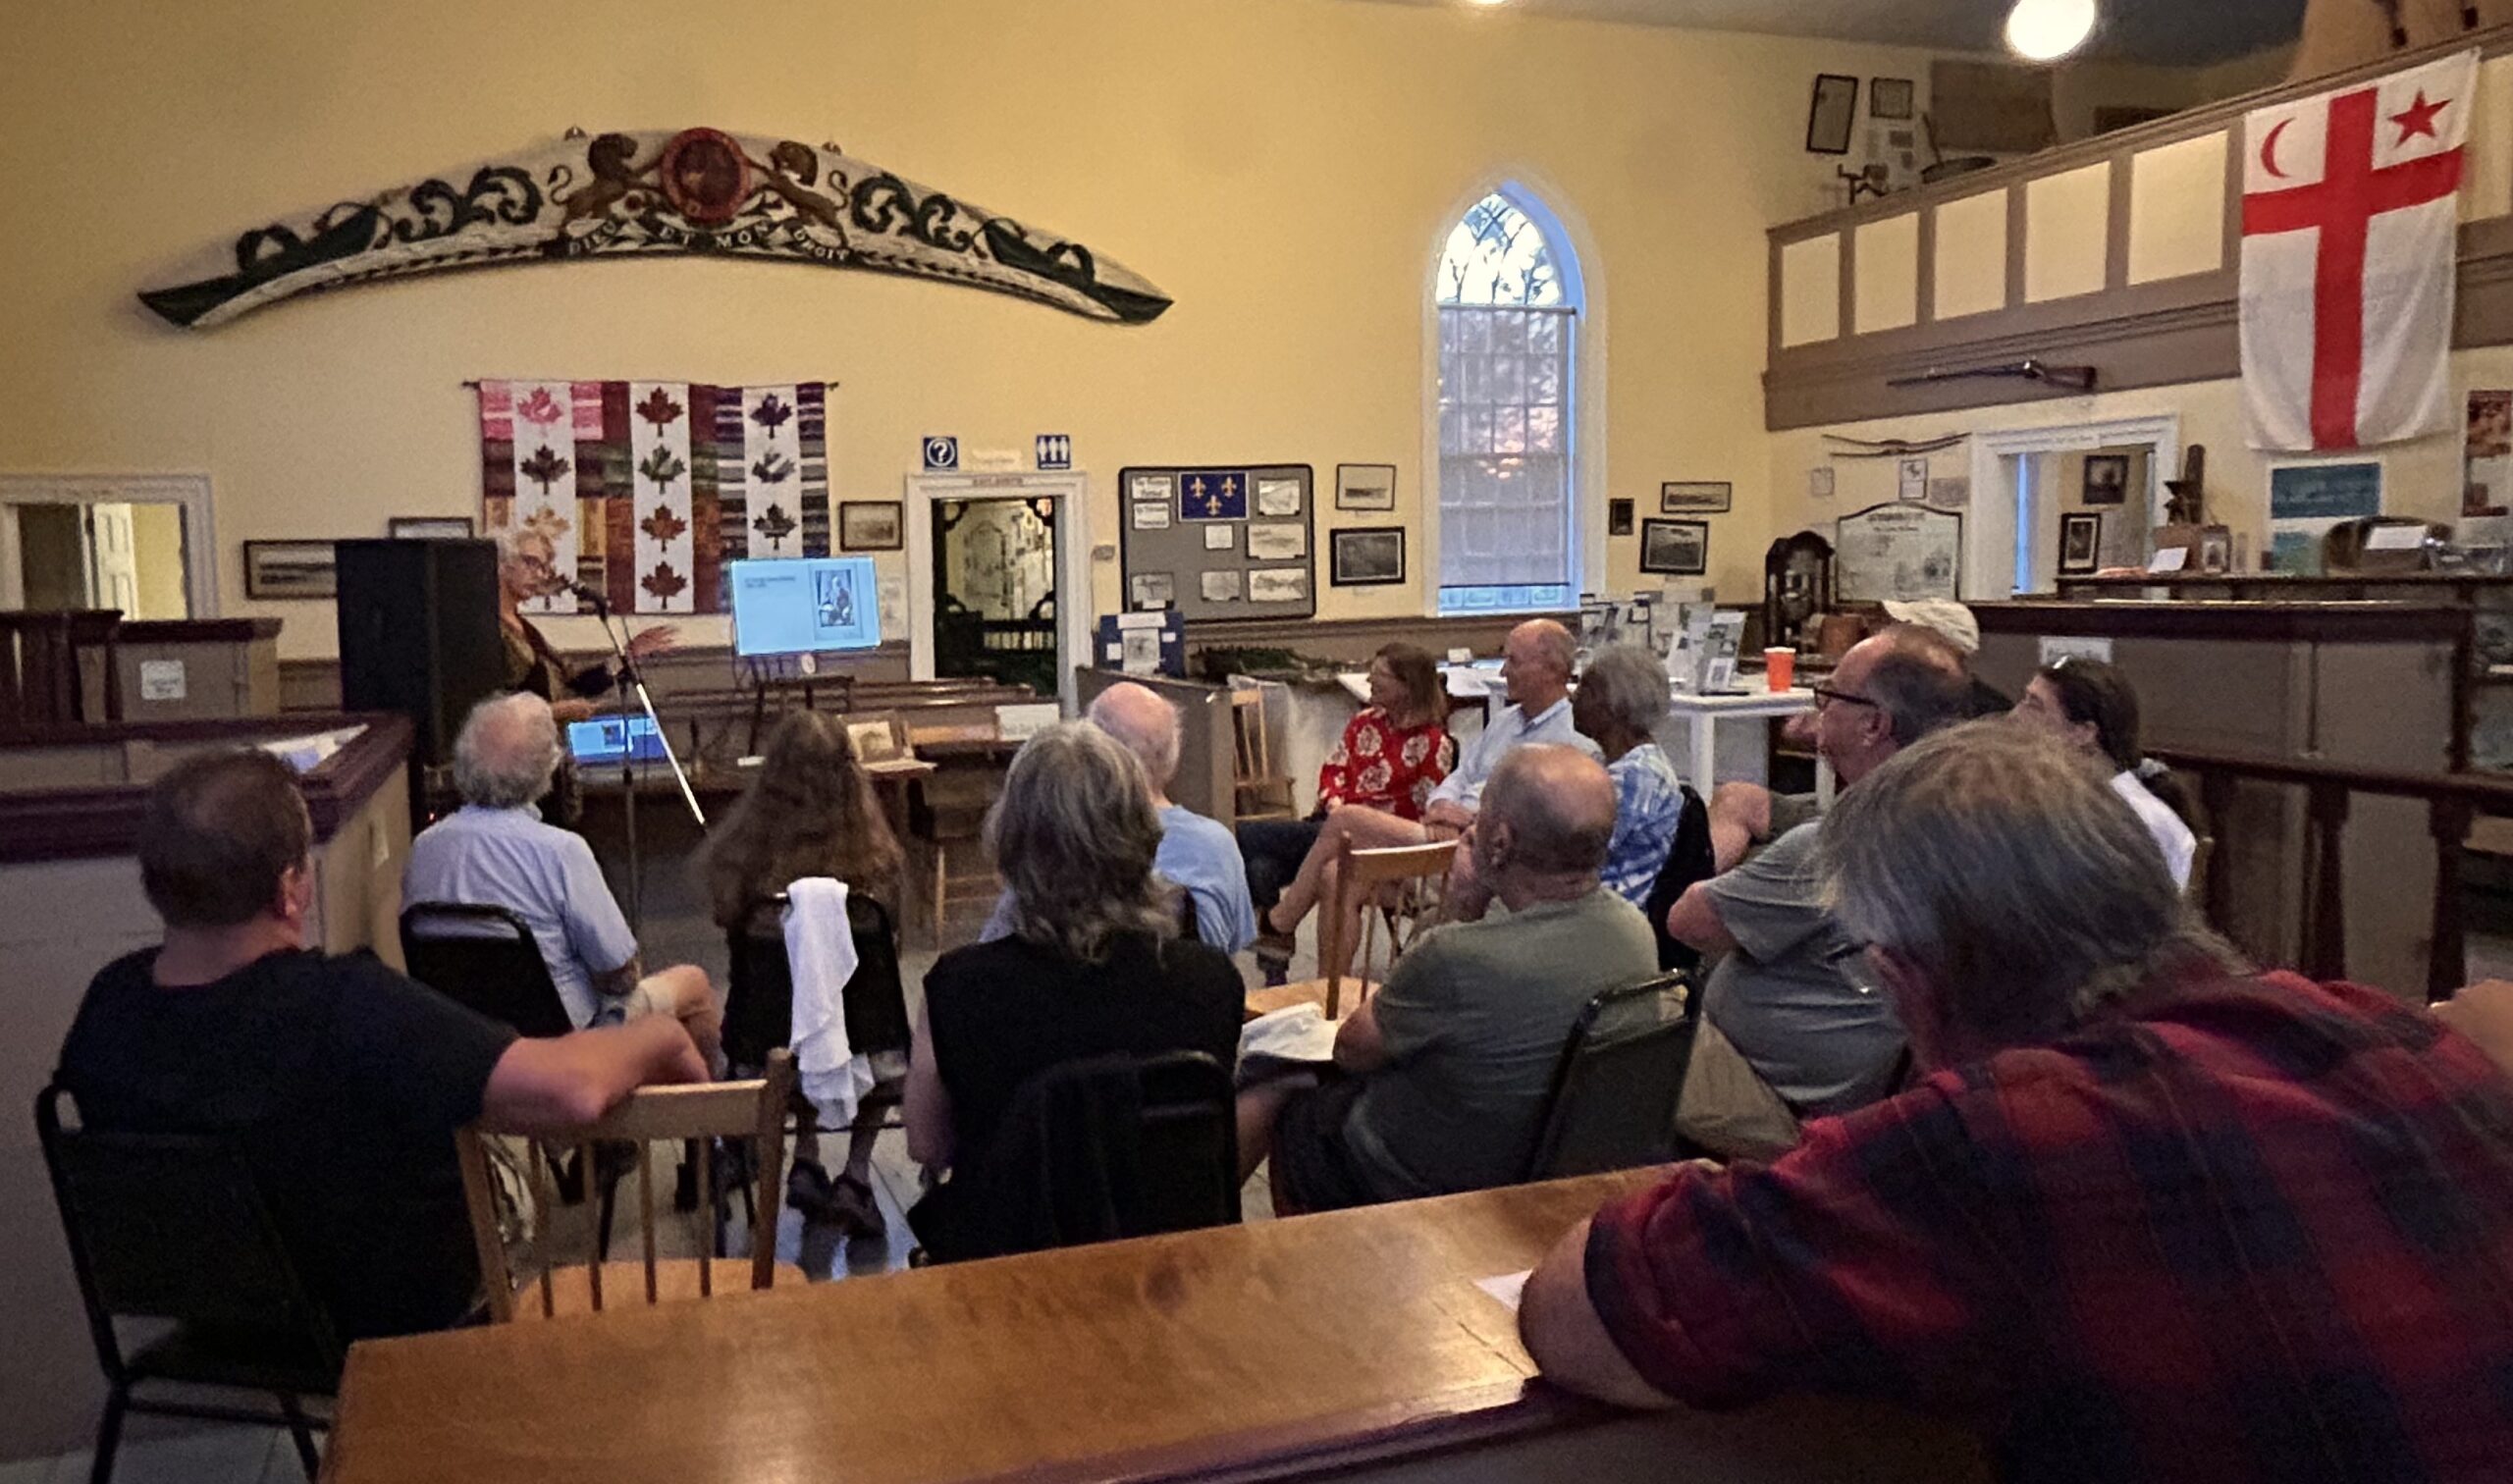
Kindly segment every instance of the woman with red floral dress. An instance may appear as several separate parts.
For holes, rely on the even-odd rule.
[[[1355,716],[1318,775],[1318,805],[1309,820],[1245,822],[1236,827],[1253,898],[1261,922],[1317,839],[1325,817],[1347,804],[1364,805],[1410,821],[1418,820],[1430,794],[1454,767],[1457,749],[1445,730],[1445,695],[1435,660],[1426,650],[1400,641],[1380,648],[1368,671],[1369,704]],[[1256,943],[1257,956],[1271,980],[1289,961],[1290,942],[1278,934],[1263,934]]]

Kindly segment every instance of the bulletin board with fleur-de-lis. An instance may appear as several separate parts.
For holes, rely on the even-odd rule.
[[[485,530],[531,529],[547,537],[559,571],[602,592],[618,612],[702,613],[725,611],[724,562],[753,557],[827,556],[830,551],[827,437],[828,382],[734,388],[682,383],[521,380],[480,382]],[[574,612],[578,600],[564,592],[527,605],[528,612]]]

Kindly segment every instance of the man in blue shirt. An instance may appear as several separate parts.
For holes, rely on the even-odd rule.
[[[1145,686],[1127,681],[1107,689],[1088,709],[1087,719],[1119,742],[1143,764],[1164,833],[1153,863],[1156,873],[1188,893],[1194,904],[1199,940],[1229,954],[1248,948],[1256,936],[1256,916],[1236,839],[1228,828],[1172,801],[1165,792],[1178,768],[1182,725],[1175,707]],[[1011,897],[1002,895],[981,935],[981,941],[992,941],[1011,933]]]
[[[1458,837],[1473,823],[1487,779],[1504,757],[1529,743],[1569,746],[1595,760],[1601,756],[1598,745],[1575,728],[1568,695],[1577,650],[1571,633],[1558,622],[1539,618],[1521,623],[1505,639],[1502,674],[1507,704],[1466,747],[1457,768],[1433,792],[1419,823],[1363,806],[1346,806],[1329,813],[1317,839],[1263,925],[1275,937],[1277,953],[1288,954],[1288,941],[1310,910],[1328,891],[1331,868],[1347,840],[1356,849],[1385,848]]]

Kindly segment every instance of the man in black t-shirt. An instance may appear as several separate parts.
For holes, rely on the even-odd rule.
[[[91,984],[62,1049],[58,1074],[88,1128],[223,1135],[236,1140],[255,1169],[307,1287],[346,1340],[428,1330],[458,1322],[477,1305],[479,1281],[452,1134],[474,1120],[520,1134],[558,1133],[592,1123],[639,1085],[705,1080],[706,1066],[679,1021],[665,1015],[555,1038],[523,1039],[361,954],[334,959],[305,947],[315,892],[310,822],[291,769],[265,753],[248,751],[201,755],[177,766],[151,790],[136,845],[146,895],[165,923],[164,943],[109,964]]]

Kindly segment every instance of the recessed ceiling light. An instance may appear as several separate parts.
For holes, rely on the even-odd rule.
[[[2096,0],[2017,0],[2005,26],[2005,39],[2010,48],[2025,59],[2037,62],[2057,61],[2078,50],[2090,37],[2097,20]]]
[[[1469,3],[1481,8],[1493,8],[1509,4],[1512,0],[1469,0]]]

